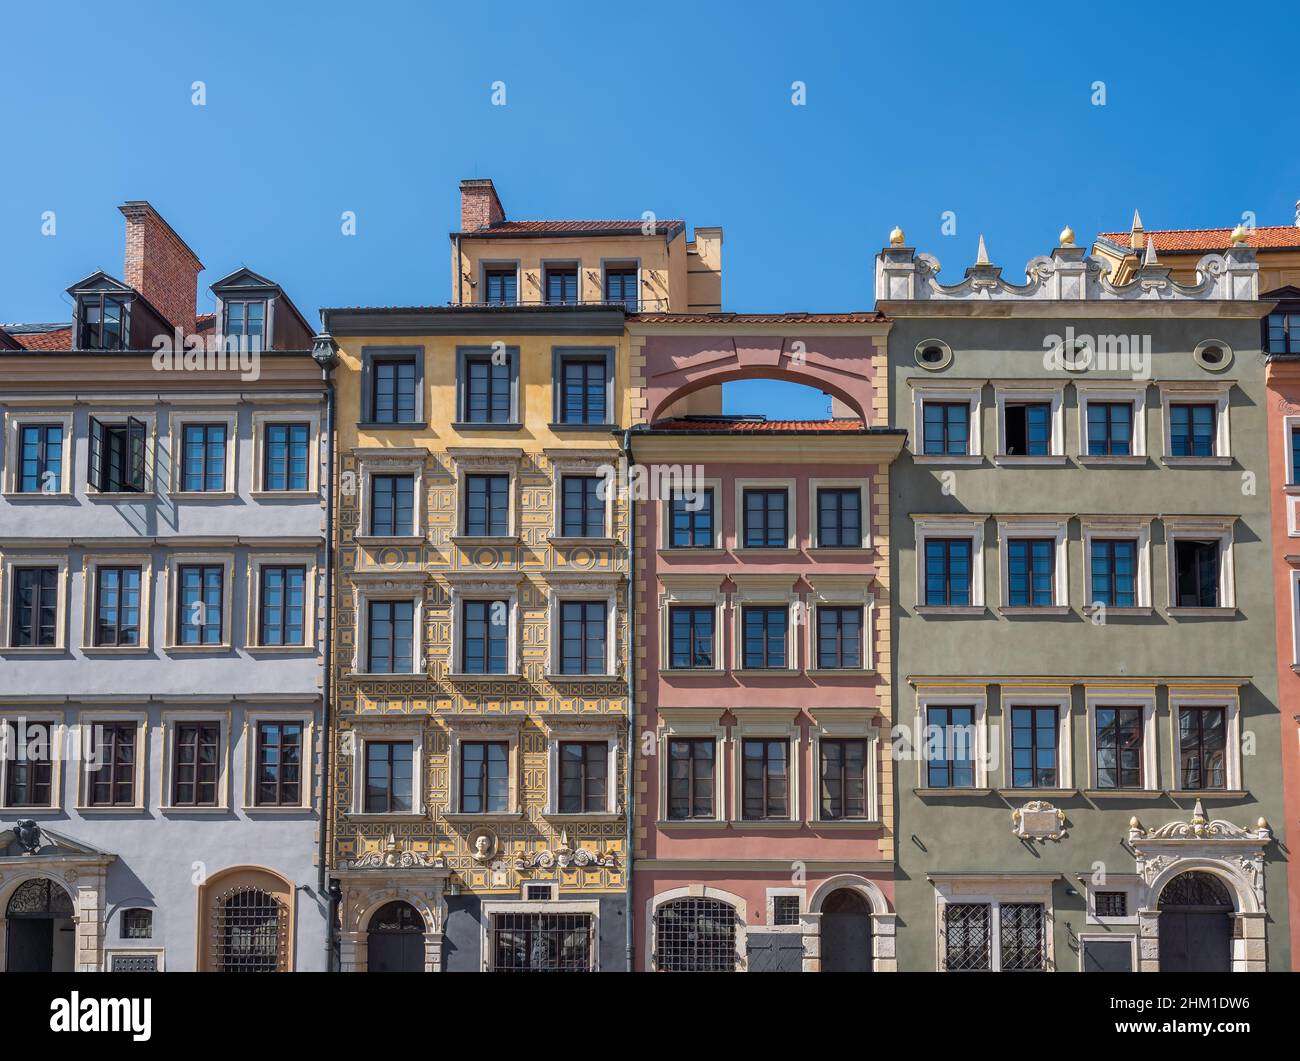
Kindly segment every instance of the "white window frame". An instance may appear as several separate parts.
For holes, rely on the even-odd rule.
[[[765,922],[760,926],[750,926],[750,933],[779,933],[786,932],[791,933],[802,932],[802,918],[808,911],[806,888],[786,887],[766,887]],[[776,925],[775,920],[775,899],[779,897],[795,897],[798,901],[800,922],[793,925]]]
[[[5,425],[4,430],[5,456],[3,472],[3,497],[20,501],[42,498],[68,498],[73,496],[74,471],[73,412],[56,409],[45,410],[35,407],[23,406],[6,410],[4,416]],[[62,426],[61,472],[59,490],[51,493],[18,491],[21,456],[21,430],[24,426],[57,424]]]
[[[721,722],[721,708],[674,708],[662,707],[658,714],[657,736],[659,745],[658,766],[659,791],[657,827],[661,829],[700,828],[715,828],[729,820],[725,799],[726,791],[726,734]],[[713,795],[714,817],[706,819],[669,819],[669,781],[670,741],[675,740],[711,740],[714,744],[714,791]]]
[[[1136,567],[1134,574],[1136,605],[1132,608],[1123,608],[1107,605],[1105,609],[1106,614],[1150,614],[1152,609],[1151,551],[1150,536],[1152,517],[1090,515],[1079,517],[1083,551],[1083,585],[1085,593],[1084,609],[1092,609],[1095,603],[1091,600],[1092,592],[1091,547],[1094,538],[1105,540],[1134,540]]]
[[[996,879],[988,876],[972,874],[968,880],[951,877],[931,880],[935,891],[935,945],[936,971],[944,968],[945,927],[945,907],[950,904],[980,904],[990,907],[990,972],[1001,972],[1001,941],[1000,908],[1002,904],[1041,904],[1044,908],[1044,971],[1055,970],[1055,921],[1051,881],[1032,880],[1018,881],[1013,878]],[[1019,895],[1015,891],[1016,887],[1022,890]]]
[[[996,407],[997,447],[994,463],[1004,466],[1065,464],[1063,397],[1068,380],[1056,382],[1038,379],[1009,380],[1002,379],[990,381],[993,387]],[[1005,417],[1007,405],[1047,402],[1050,406],[1051,425],[1048,455],[1011,455],[1006,452],[1006,432]]]
[[[37,817],[63,812],[63,765],[70,747],[70,742],[63,711],[37,708],[29,709],[21,705],[0,706],[0,810],[11,812],[7,817]],[[51,760],[50,804],[45,806],[12,806],[7,802],[8,784],[8,772],[17,754],[17,748],[8,749],[7,725],[15,725],[15,742],[22,738],[22,722],[38,723],[50,727],[49,752]]]
[[[250,551],[247,563],[247,584],[246,647],[259,653],[295,654],[314,651],[317,639],[317,557],[315,553],[285,553],[263,554]],[[268,566],[301,566],[305,569],[304,600],[304,642],[299,645],[265,645],[261,643],[260,619],[262,586],[261,581],[261,569]]]
[[[1299,471],[1294,465],[1291,437],[1293,430],[1300,430],[1300,415],[1283,416],[1283,436],[1282,447],[1286,470],[1286,481],[1282,486],[1287,516],[1287,532],[1289,537],[1300,537],[1300,483],[1296,482]]]
[[[55,655],[67,652],[68,642],[70,580],[68,553],[56,554],[26,554],[9,552],[0,557],[0,600],[3,604],[0,614],[0,621],[4,623],[0,635],[5,654],[24,655]],[[16,646],[12,644],[13,630],[13,607],[16,596],[14,585],[15,568],[52,567],[57,569],[56,584],[57,601],[55,643],[51,646]]]
[[[1242,792],[1244,788],[1241,736],[1240,692],[1236,686],[1224,687],[1221,692],[1206,694],[1202,686],[1180,686],[1170,685],[1168,691],[1172,774],[1169,790],[1180,798],[1215,798]],[[1181,761],[1179,713],[1183,707],[1225,707],[1225,789],[1181,790]]]
[[[1160,791],[1158,740],[1156,717],[1156,690],[1149,686],[1107,686],[1085,685],[1085,707],[1087,718],[1087,756],[1088,770],[1087,781],[1089,793],[1101,797],[1130,797],[1136,793]],[[1142,769],[1143,783],[1140,789],[1122,788],[1100,789],[1098,783],[1097,738],[1097,708],[1140,708],[1142,712]]]
[[[450,541],[472,545],[489,543],[510,544],[521,539],[521,504],[519,482],[519,472],[523,451],[517,448],[451,447],[447,451],[454,467],[456,497],[455,518]],[[509,477],[508,492],[509,497],[507,533],[501,536],[468,534],[466,527],[468,512],[468,476],[479,475],[505,475]]]
[[[1292,669],[1300,669],[1300,569],[1294,568],[1289,568],[1288,577],[1288,583],[1290,595],[1288,610],[1291,616],[1292,638]]]
[[[1131,926],[1139,924],[1138,915],[1139,903],[1142,881],[1136,874],[1112,873],[1106,872],[1105,883],[1094,884],[1090,876],[1084,875],[1080,877],[1086,897],[1085,925]],[[1127,914],[1122,917],[1097,915],[1096,910],[1096,892],[1121,892],[1127,896],[1126,904]],[[1123,940],[1137,938],[1123,935],[1110,935],[1096,934],[1091,937],[1080,937],[1119,942]]]
[[[295,812],[314,813],[315,739],[315,712],[310,709],[290,707],[286,705],[285,709],[261,708],[245,710],[242,722],[242,737],[244,760],[243,796],[242,809],[245,814],[262,815],[291,814]],[[262,805],[257,803],[256,794],[258,759],[258,731],[260,723],[292,722],[302,724],[302,739],[300,773],[300,802],[296,805]]]
[[[239,410],[228,408],[186,408],[174,409],[168,414],[169,456],[171,467],[169,490],[171,496],[184,499],[205,500],[233,499],[239,496],[238,473],[239,427]],[[204,425],[219,424],[226,428],[225,465],[225,489],[220,491],[187,491],[182,488],[184,469],[184,430],[187,425]]]
[[[1163,381],[1156,384],[1160,394],[1163,437],[1161,460],[1166,466],[1191,467],[1225,467],[1231,465],[1233,459],[1230,425],[1230,396],[1235,380],[1193,380],[1189,381]],[[1170,405],[1188,403],[1214,404],[1216,408],[1214,454],[1206,457],[1188,456],[1172,456],[1171,449]]]
[[[1070,791],[1074,789],[1072,734],[1072,686],[1044,684],[1034,685],[1017,685],[1003,684],[1001,694],[1002,761],[1003,785],[999,793],[1012,797],[1034,798],[1034,793]],[[1028,707],[1055,707],[1057,711],[1057,784],[1049,787],[1030,786],[1017,788],[1013,784],[1012,738],[1012,709]]]
[[[522,752],[521,737],[522,719],[507,717],[456,717],[448,720],[448,752],[449,804],[443,815],[448,821],[471,822],[513,821],[523,818],[522,799]],[[507,810],[503,812],[465,812],[460,809],[462,798],[462,744],[478,742],[503,742],[508,744],[508,791]]]
[[[725,609],[726,595],[722,588],[722,575],[718,573],[706,574],[663,574],[659,576],[660,591],[658,598],[660,661],[659,671],[660,675],[697,676],[719,675],[726,671],[725,648]],[[713,668],[674,668],[671,663],[672,658],[670,609],[676,606],[712,607],[714,614],[713,649]]]
[[[805,821],[806,799],[802,791],[803,782],[802,761],[804,752],[799,707],[737,707],[731,708],[737,720],[731,731],[732,812],[731,827],[738,829],[797,827]],[[751,820],[743,818],[743,748],[745,740],[782,740],[788,743],[788,818]]]
[[[808,819],[826,828],[841,829],[864,829],[879,826],[880,809],[878,791],[879,781],[880,727],[872,724],[875,712],[869,710],[821,711],[817,723],[809,727],[811,754]],[[823,740],[860,739],[867,743],[866,800],[866,817],[858,819],[823,819],[821,815],[822,805],[820,796],[821,758],[821,744]]]
[[[193,653],[211,653],[230,651],[233,647],[233,606],[236,593],[235,580],[235,558],[233,553],[168,553],[163,580],[165,628],[161,646],[168,652]],[[177,607],[178,573],[180,566],[221,565],[223,570],[222,615],[222,639],[220,643],[184,645],[177,643],[177,629],[179,617]]]
[[[81,652],[88,655],[125,655],[147,653],[151,650],[151,637],[154,588],[153,559],[151,553],[133,553],[118,555],[100,552],[83,555],[82,576],[83,586]],[[141,571],[139,618],[139,644],[134,646],[100,646],[95,644],[94,637],[97,620],[97,596],[98,570],[102,567],[127,567],[138,566]]]
[[[149,767],[155,760],[149,743],[150,727],[147,712],[143,710],[101,709],[87,706],[79,713],[76,724],[79,743],[79,761],[75,809],[80,816],[143,813],[149,804],[148,795],[145,790],[149,777]],[[94,806],[89,803],[89,787],[91,776],[88,770],[91,734],[96,724],[113,724],[134,723],[136,729],[135,766],[133,781],[133,805],[114,805]]]
[[[918,765],[917,785],[919,789],[941,793],[974,793],[990,789],[991,739],[988,717],[988,689],[985,684],[969,686],[937,685],[920,685],[916,691],[916,735],[914,739],[913,755]],[[925,753],[927,747],[928,711],[930,707],[968,707],[973,707],[974,742],[973,755],[973,788],[951,786],[932,790],[928,783],[927,759]]]
[[[159,810],[164,813],[172,812],[184,815],[224,815],[231,809],[229,800],[232,746],[232,719],[229,711],[205,709],[166,709],[161,712],[160,723],[161,746]],[[217,800],[214,806],[176,805],[172,803],[175,772],[176,727],[184,722],[216,722],[219,726],[219,771],[217,785]]]
[[[1073,384],[1076,392],[1079,448],[1078,461],[1085,465],[1143,465],[1147,464],[1146,425],[1146,403],[1147,381],[1105,380],[1075,380]],[[1092,455],[1088,453],[1088,406],[1090,402],[1103,403],[1129,403],[1132,407],[1130,455]]]
[[[1237,517],[1163,516],[1166,546],[1166,569],[1168,591],[1166,612],[1172,616],[1212,616],[1236,613],[1234,558],[1234,528]],[[1218,566],[1218,605],[1211,607],[1183,606],[1176,604],[1177,584],[1176,543],[1180,540],[1205,541],[1217,542],[1219,547]]]
[[[591,918],[590,943],[590,972],[600,971],[600,901],[562,899],[543,901],[511,899],[485,901],[481,905],[480,949],[481,957],[480,972],[493,972],[492,924],[495,916],[538,913],[587,915]]]
[[[575,722],[567,722],[548,727],[547,756],[548,778],[545,816],[566,821],[601,821],[619,818],[617,807],[617,757],[619,741],[617,729],[611,724],[586,725]],[[606,807],[599,812],[561,812],[559,804],[560,762],[558,749],[562,743],[592,743],[605,745],[607,758]]]
[[[587,477],[606,478],[600,469],[613,467],[619,455],[616,450],[600,450],[588,451],[547,449],[545,453],[551,462],[552,484],[552,508],[549,541],[561,544],[572,543],[608,542],[615,539],[615,520],[614,501],[616,492],[614,479],[607,477],[604,503],[603,534],[595,537],[563,535],[563,482],[566,477]]]
[[[481,576],[469,578],[450,578],[450,600],[452,635],[449,655],[445,663],[447,677],[471,680],[497,681],[517,679],[523,675],[521,644],[522,614],[520,604],[520,575],[511,577],[489,578]],[[467,602],[505,600],[507,607],[507,672],[503,674],[470,674],[460,670],[463,658],[464,636],[463,604]]]
[[[797,550],[799,541],[796,478],[736,478],[734,482],[734,550],[739,553],[755,554],[792,552]],[[747,489],[772,490],[783,489],[786,493],[787,543],[784,547],[744,545],[745,532],[744,515],[745,511],[744,494]]]
[[[588,581],[568,582],[550,572],[548,576],[547,618],[549,637],[546,680],[554,682],[565,683],[587,681],[608,681],[619,676],[618,665],[618,599],[621,591],[615,582],[600,583]],[[606,603],[606,670],[600,674],[563,674],[560,670],[562,655],[561,604],[578,601],[598,601]]]
[[[365,821],[406,821],[424,818],[427,811],[424,788],[425,756],[424,725],[419,719],[400,722],[370,720],[354,722],[346,745],[350,747],[353,760],[350,816]],[[396,743],[410,742],[412,746],[412,806],[409,812],[366,812],[364,808],[367,755],[366,747],[370,743]]]
[[[914,464],[979,465],[984,462],[982,443],[982,405],[984,380],[968,380],[950,379],[941,381],[914,377],[907,380],[912,392],[913,429],[909,438]],[[969,407],[967,455],[924,454],[924,406],[925,402],[954,403],[967,403]]]
[[[706,478],[698,481],[696,485],[701,494],[706,490],[713,489],[713,508],[712,519],[713,543],[707,547],[672,546],[671,542],[672,522],[672,499],[683,495],[682,491],[676,491],[659,502],[659,549],[675,555],[705,555],[722,552],[724,548],[723,527],[723,516],[725,503],[722,478]]]
[[[818,675],[855,674],[869,674],[875,672],[874,644],[875,622],[875,597],[872,591],[873,577],[865,575],[827,575],[810,573],[804,579],[812,589],[808,599],[808,620],[804,634],[805,642],[804,650],[808,673]],[[818,665],[817,645],[818,611],[822,606],[835,607],[861,607],[862,614],[860,654],[861,666],[857,668],[835,668],[821,669]]]
[[[316,406],[286,406],[273,411],[255,411],[252,416],[252,441],[251,496],[262,498],[300,498],[318,494],[320,489],[320,412]],[[309,432],[307,461],[308,483],[306,490],[291,490],[275,491],[267,489],[264,482],[265,473],[266,429],[270,426],[307,422]]]
[[[406,544],[423,541],[427,533],[427,507],[425,469],[426,451],[413,449],[389,450],[366,449],[355,451],[358,462],[358,532],[353,535],[354,541],[361,545],[393,544]],[[371,524],[371,481],[374,475],[398,475],[409,474],[413,475],[412,526],[410,535],[371,535],[368,530]]]
[[[996,516],[999,536],[1000,610],[1003,614],[1026,615],[1063,614],[1069,610],[1068,537],[1069,515],[1018,516]],[[1053,603],[1048,606],[1012,606],[1009,602],[1009,545],[1012,540],[1051,538],[1054,542]]]
[[[913,516],[916,546],[914,557],[916,572],[914,605],[918,614],[983,614],[986,609],[984,562],[985,530],[988,515],[975,513],[931,514]],[[966,606],[925,605],[925,563],[926,543],[929,538],[965,538],[971,538],[971,604]]]
[[[774,575],[733,573],[730,577],[735,588],[730,595],[732,638],[732,671],[739,674],[754,675],[777,675],[797,673],[803,666],[801,643],[806,637],[806,633],[801,635],[798,611],[802,604],[802,596],[794,590],[798,576],[793,574]],[[785,605],[787,612],[787,666],[781,669],[767,668],[748,668],[744,666],[744,637],[743,608],[752,605],[768,606]]]
[[[355,631],[351,669],[353,676],[371,676],[394,680],[406,673],[373,672],[369,668],[368,621],[368,608],[371,601],[410,600],[414,603],[413,616],[412,675],[424,675],[427,670],[425,620],[425,576],[422,571],[403,574],[380,572],[357,572],[352,572]]]
[[[872,537],[870,503],[870,481],[866,478],[814,478],[808,480],[808,533],[805,546],[808,551],[828,553],[867,550],[872,548]],[[818,502],[818,493],[820,489],[841,490],[857,490],[859,495],[860,515],[860,544],[847,546],[821,546],[817,544],[820,531],[820,506]]]

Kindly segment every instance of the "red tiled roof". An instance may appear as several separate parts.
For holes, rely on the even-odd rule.
[[[494,237],[555,235],[610,234],[641,235],[646,220],[614,220],[505,220],[480,229],[458,233],[463,236],[474,237]],[[654,222],[657,236],[673,232],[684,227],[684,221],[673,219],[659,219]]]
[[[817,323],[862,323],[887,322],[889,318],[881,311],[856,311],[836,313],[818,313],[798,311],[765,314],[722,312],[688,313],[652,312],[629,314],[628,320],[652,323]]]
[[[24,349],[42,351],[63,351],[70,350],[72,345],[71,334],[71,326],[48,331],[9,333]]]
[[[667,431],[772,434],[812,432],[821,433],[849,433],[865,431],[865,424],[859,419],[815,420],[764,420],[672,418],[654,422],[649,428],[653,431]]]
[[[1142,247],[1137,249],[1139,254],[1150,236],[1153,240],[1157,253],[1188,253],[1222,251],[1230,247],[1232,227],[1218,228],[1161,230],[1151,230],[1141,233]],[[1247,233],[1246,246],[1261,249],[1300,249],[1300,228],[1293,226],[1257,227]],[[1098,238],[1128,249],[1131,241],[1131,232],[1098,233]]]
[[[198,314],[196,320],[196,332],[204,332],[212,330],[215,324],[216,313]]]

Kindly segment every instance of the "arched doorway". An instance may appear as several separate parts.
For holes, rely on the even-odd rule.
[[[76,945],[72,903],[67,891],[46,877],[25,881],[13,893],[6,907],[6,969],[15,972],[69,972],[74,970]]]
[[[653,957],[655,969],[667,972],[735,972],[737,962],[736,933],[738,916],[735,907],[721,900],[707,897],[690,897],[671,900],[660,905],[654,914],[655,942]]]
[[[1158,901],[1159,919],[1159,967],[1161,972],[1228,972],[1232,970],[1231,950],[1233,901],[1225,885],[1213,874],[1202,872],[1186,872],[1172,879],[1162,891]]]
[[[826,972],[869,972],[873,969],[872,952],[871,905],[859,892],[850,888],[840,888],[830,894],[821,905],[820,932],[821,971]]]
[[[403,901],[393,901],[380,908],[371,918],[367,939],[367,967],[369,972],[423,972],[425,967],[425,924],[422,915],[410,904]]]

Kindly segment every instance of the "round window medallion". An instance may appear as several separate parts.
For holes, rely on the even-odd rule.
[[[1193,357],[1197,364],[1207,371],[1214,372],[1222,371],[1230,365],[1233,357],[1231,348],[1225,343],[1216,339],[1209,339],[1203,341],[1196,346],[1193,352]]]
[[[914,356],[917,364],[922,368],[933,371],[941,370],[950,364],[953,356],[950,347],[940,339],[926,339],[916,345]]]

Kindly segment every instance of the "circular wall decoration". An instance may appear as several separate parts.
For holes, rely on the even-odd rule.
[[[1208,372],[1220,372],[1224,370],[1231,364],[1233,357],[1233,351],[1229,345],[1219,339],[1207,339],[1198,344],[1193,351],[1193,357],[1197,364]]]
[[[939,371],[951,364],[953,357],[952,351],[948,344],[938,339],[925,339],[918,343],[914,352],[915,361],[921,368],[931,371]]]

